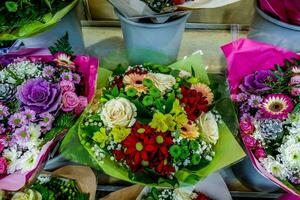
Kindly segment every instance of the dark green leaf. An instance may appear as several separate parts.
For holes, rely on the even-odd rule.
[[[118,97],[119,95],[119,90],[117,85],[115,85],[111,92],[112,96],[114,97]]]
[[[158,112],[165,113],[164,104],[162,99],[157,99],[155,100],[155,104],[156,108],[160,111]]]
[[[125,73],[126,71],[122,66],[120,63],[113,72],[113,76],[121,75]]]
[[[72,48],[69,42],[69,37],[67,32],[63,37],[58,40],[54,45],[49,47],[50,52],[54,55],[56,53],[61,52],[65,53],[69,55],[73,55],[75,53],[72,50]]]
[[[195,71],[192,65],[191,68],[192,76],[195,77]]]
[[[73,113],[69,112],[65,113],[61,113],[56,119],[54,123],[54,127],[71,128],[73,126],[74,122],[74,121],[76,117]]]
[[[9,12],[16,12],[18,9],[18,4],[16,2],[12,1],[6,1],[5,4],[5,6]]]
[[[176,78],[179,76],[180,70],[172,70],[170,74],[171,75]]]
[[[168,98],[166,102],[165,113],[168,113],[172,110],[175,99],[175,95],[174,91],[173,91]]]

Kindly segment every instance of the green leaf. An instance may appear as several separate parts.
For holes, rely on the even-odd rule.
[[[16,2],[12,1],[6,1],[5,4],[5,6],[9,12],[16,12],[18,9],[18,4]]]
[[[73,55],[75,53],[72,50],[72,48],[69,42],[69,37],[67,32],[62,38],[58,39],[56,43],[52,46],[51,46],[48,48],[52,55],[54,55],[56,53],[61,52],[65,53],[69,55]]]
[[[196,76],[195,71],[193,66],[191,66],[191,73],[194,78]]]
[[[175,95],[174,91],[173,91],[168,98],[166,102],[165,113],[168,113],[172,110],[175,99]]]
[[[52,10],[51,3],[49,0],[44,0],[45,4],[46,3],[50,10]]]
[[[176,78],[179,76],[180,72],[180,70],[173,70],[170,72],[170,76],[171,75]]]
[[[293,112],[296,113],[298,113],[300,110],[300,103],[298,103],[294,108]]]
[[[62,127],[55,127],[53,128],[48,132],[44,135],[43,141],[41,145],[41,146],[52,140],[54,138],[65,129]]]
[[[115,76],[124,74],[126,70],[123,68],[121,64],[119,64],[113,72],[113,76]]]
[[[151,119],[153,115],[153,113],[144,106],[140,101],[136,99],[136,100],[131,101],[135,104],[135,105],[137,109],[137,113],[138,117],[143,118],[149,118]]]
[[[119,90],[117,86],[118,85],[115,85],[111,92],[112,96],[114,97],[118,97],[119,95]]]
[[[76,117],[73,113],[69,112],[65,113],[61,113],[57,118],[54,123],[54,127],[71,128],[73,125]]]
[[[158,110],[162,113],[165,113],[164,104],[162,99],[156,99],[155,101],[155,105]]]

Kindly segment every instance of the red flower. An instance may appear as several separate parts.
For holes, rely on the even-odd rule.
[[[126,161],[129,166],[135,166],[140,165],[142,161],[149,161],[151,156],[155,150],[155,143],[154,138],[150,138],[145,135],[146,134],[135,133],[131,133],[122,143],[125,150],[124,152]]]
[[[115,76],[113,81],[112,86],[113,88],[116,84],[119,89],[123,87],[123,77],[121,76]]]
[[[131,69],[126,72],[125,75],[128,75],[133,73],[140,74],[147,74],[148,72],[146,69],[138,65],[135,66]]]
[[[198,196],[193,200],[211,200],[211,199],[204,195],[205,194],[199,193],[198,192]]]
[[[175,172],[175,168],[171,165],[170,165],[168,160],[163,160],[159,162],[156,168],[156,171],[162,175],[163,176],[169,176],[170,174]]]
[[[180,103],[182,103],[185,105],[184,108],[187,114],[189,120],[195,121],[201,114],[203,112],[207,112],[208,108],[208,102],[201,92],[197,92],[196,90],[187,88],[188,87],[182,86],[181,87],[181,92],[184,98],[180,99]]]
[[[132,132],[135,133],[151,134],[155,132],[154,128],[153,130],[149,125],[142,125],[141,123],[137,122],[136,122],[132,128]]]

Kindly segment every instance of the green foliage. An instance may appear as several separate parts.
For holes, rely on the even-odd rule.
[[[64,36],[59,39],[58,40],[53,46],[49,47],[49,49],[52,55],[53,54],[60,52],[63,52],[70,55],[72,55],[75,53],[72,50],[72,48],[69,42],[69,37],[67,32]]]
[[[69,128],[71,128],[73,126],[75,118],[76,118],[75,114],[74,114],[70,112],[65,112],[67,113],[61,113],[57,118],[54,123],[54,127]]]
[[[7,33],[11,33],[17,29],[23,26],[37,21],[42,23],[45,15],[49,13],[53,14],[65,7],[72,1],[70,0],[60,1],[62,0],[43,0],[39,1],[35,0],[0,0],[0,33],[4,32]]]
[[[121,75],[125,73],[125,69],[123,68],[121,64],[119,64],[113,72],[113,76],[120,75]]]

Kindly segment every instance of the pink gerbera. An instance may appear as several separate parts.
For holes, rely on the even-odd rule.
[[[289,113],[293,110],[294,106],[292,100],[289,96],[282,94],[271,94],[267,96],[262,104],[262,113],[263,113],[265,117],[269,118],[280,119],[282,120],[287,118]]]

